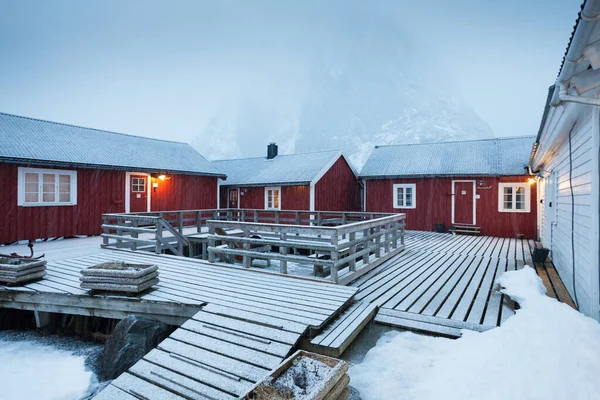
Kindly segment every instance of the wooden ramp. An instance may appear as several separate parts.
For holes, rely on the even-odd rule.
[[[258,317],[242,314],[235,310],[209,304],[179,328],[173,334],[95,397],[99,400],[121,398],[115,396],[123,394],[122,398],[153,399],[233,399],[243,395],[275,368],[290,354],[307,328],[299,324],[292,324],[288,321],[272,317]]]
[[[499,326],[514,313],[515,304],[506,296],[498,292],[495,280],[504,272],[518,269],[526,265],[534,266],[531,256],[536,242],[529,240],[476,236],[458,236],[428,232],[408,231],[406,237],[406,250],[383,265],[371,274],[352,284],[360,289],[356,297],[358,301],[372,303],[381,308],[374,321],[407,329],[454,337],[460,334],[460,329],[484,330]],[[536,269],[549,290],[559,298],[559,291],[564,301],[570,301],[555,270],[536,265]]]
[[[302,346],[304,349],[332,357],[339,357],[358,335],[366,325],[370,322],[377,311],[377,307],[373,304],[366,302],[358,302],[350,307],[335,320],[320,334],[311,340],[305,340]]]

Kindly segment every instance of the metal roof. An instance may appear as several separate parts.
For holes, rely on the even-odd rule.
[[[0,161],[19,162],[59,166],[74,166],[147,172],[161,172],[224,176],[222,172],[218,170],[208,161],[188,144],[184,143],[148,138],[77,126],[0,113]]]
[[[213,164],[227,175],[227,180],[221,185],[250,186],[308,184],[318,177],[323,170],[334,163],[343,153],[338,150],[326,151],[285,155],[279,155],[272,159],[268,159],[264,157],[213,161]]]
[[[372,178],[434,176],[482,176],[521,175],[525,174],[535,136],[478,140],[401,145],[381,146],[376,147],[359,174],[360,178]]]

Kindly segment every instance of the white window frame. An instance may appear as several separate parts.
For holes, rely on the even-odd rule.
[[[416,184],[413,183],[409,184],[393,184],[393,208],[398,209],[415,209],[417,200],[416,193]],[[398,188],[403,188],[403,204],[406,204],[406,189],[411,189],[412,193],[412,206],[405,206],[407,205],[399,206],[398,203]]]
[[[521,213],[530,213],[530,206],[531,200],[530,194],[531,190],[529,182],[500,182],[498,188],[498,212]],[[513,188],[513,200],[512,198],[513,209],[504,209],[504,188],[508,187]],[[525,208],[521,209],[515,209],[514,206],[516,206],[516,187],[525,187],[524,199],[524,203]]]
[[[46,169],[23,167],[18,167],[18,194],[17,199],[18,206],[27,207],[61,206],[72,206],[77,205],[77,171],[71,170]],[[30,174],[38,174],[38,202],[25,202],[25,174]],[[43,174],[48,174],[55,175],[55,202],[42,202],[43,192]],[[66,175],[70,176],[70,202],[59,202],[60,195],[59,190],[59,175]]]
[[[281,194],[281,187],[265,187],[264,196],[264,200],[265,210],[281,210],[282,201]],[[274,190],[278,191],[279,201],[278,207],[269,207],[268,200],[268,195],[269,191],[276,191]]]

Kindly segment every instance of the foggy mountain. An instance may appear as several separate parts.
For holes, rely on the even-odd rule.
[[[360,169],[375,145],[444,141],[494,137],[491,129],[461,97],[451,84],[451,77],[445,76],[443,65],[399,27],[397,21],[387,16],[372,16],[367,22],[362,21],[360,28],[344,29],[343,25],[331,30],[335,33],[323,38],[306,72],[306,90],[287,91],[275,82],[259,97],[251,92],[240,101],[230,102],[209,123],[191,145],[212,159],[263,156],[268,142],[275,141],[280,145],[280,153],[284,153],[331,149],[342,149]],[[292,95],[297,106],[290,106],[288,100]]]

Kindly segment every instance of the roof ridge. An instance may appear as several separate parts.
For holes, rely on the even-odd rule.
[[[59,125],[84,129],[107,133],[138,138],[159,141],[163,142],[183,144],[191,146],[189,143],[169,140],[142,136],[131,134],[111,131],[103,129],[94,128],[54,121],[46,120],[38,118],[24,116],[2,112],[0,112],[0,115],[30,120]]]
[[[430,142],[416,143],[396,144],[380,145],[376,145],[375,148],[386,147],[416,146],[427,145],[438,145],[455,143],[476,142],[486,142],[484,141],[494,142],[508,140],[525,139],[529,138],[531,139],[535,139],[536,135],[527,135],[525,136],[517,136],[501,137],[485,139],[473,139],[453,141]]]
[[[292,156],[308,154],[313,154],[330,152],[334,152],[338,153],[343,151],[340,149],[333,149],[329,150],[326,150],[312,151],[296,153],[288,154],[279,154],[274,158],[281,157]],[[260,157],[249,157],[233,158],[213,160],[210,162],[236,161],[243,160],[262,159],[267,160],[267,158],[263,156],[258,156]]]

